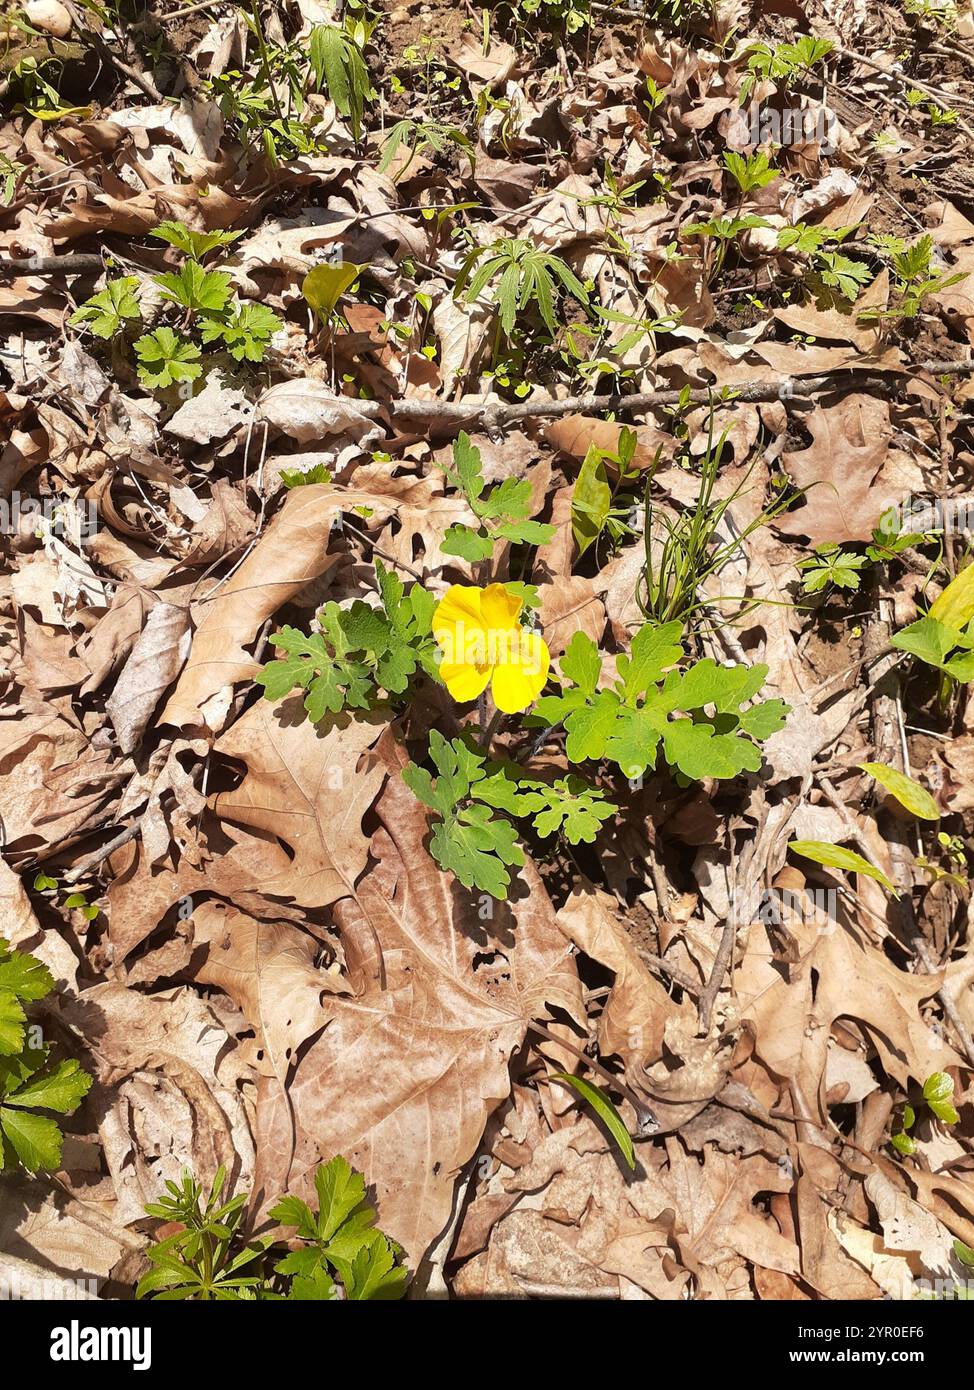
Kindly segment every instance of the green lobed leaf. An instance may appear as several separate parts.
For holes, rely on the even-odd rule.
[[[217,312],[224,309],[230,296],[230,276],[225,272],[207,272],[195,261],[186,261],[178,273],[159,273],[155,278],[164,296],[194,312]]]
[[[160,327],[138,339],[134,345],[139,361],[138,368],[140,380],[149,388],[164,388],[181,381],[190,381],[199,377],[202,371],[199,348],[185,338],[168,327]]]
[[[4,1104],[0,1109],[0,1131],[25,1169],[33,1174],[39,1171],[56,1171],[61,1165],[62,1135],[56,1121],[27,1111],[8,1108]]]
[[[30,1109],[46,1109],[62,1114],[73,1114],[92,1085],[92,1077],[82,1070],[78,1061],[72,1058],[63,1060],[52,1069],[35,1077],[15,1090],[8,1092],[4,1099],[4,1105]]]
[[[126,276],[110,280],[104,289],[89,298],[71,315],[69,322],[74,326],[85,325],[96,336],[103,339],[112,339],[125,330],[129,321],[141,320],[141,310],[137,292],[139,283],[136,277]]]

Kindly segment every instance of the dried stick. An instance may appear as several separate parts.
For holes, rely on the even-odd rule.
[[[478,417],[487,428],[541,416],[555,418],[571,414],[612,412],[629,414],[655,408],[691,404],[698,405],[752,403],[811,399],[818,393],[854,381],[859,390],[870,386],[890,388],[895,377],[916,370],[942,376],[974,375],[974,358],[945,361],[929,360],[906,366],[901,371],[875,369],[866,364],[853,363],[826,374],[780,378],[774,381],[758,380],[727,388],[728,396],[723,399],[720,387],[697,388],[686,392],[673,388],[629,395],[589,395],[564,398],[540,397],[512,404],[498,400],[449,402],[436,400],[350,401],[358,414],[374,420],[385,414],[398,418],[465,422]]]
[[[22,275],[56,275],[60,273],[71,274],[101,272],[104,268],[102,257],[94,253],[73,253],[60,256],[34,256],[19,258],[0,258],[0,279]]]

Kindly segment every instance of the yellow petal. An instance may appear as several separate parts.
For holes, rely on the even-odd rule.
[[[456,666],[473,664],[484,665],[487,647],[487,635],[481,612],[481,590],[473,586],[452,585],[447,591],[433,615],[432,630],[443,654],[444,661]]]
[[[481,609],[484,625],[489,629],[507,630],[515,627],[523,602],[510,593],[503,584],[491,584],[481,593]]]
[[[474,586],[451,585],[433,613],[432,630],[439,641],[439,631],[461,624],[483,627],[484,623],[481,607],[482,590]]]
[[[476,699],[486,689],[491,673],[490,667],[444,662],[439,665],[439,674],[452,698],[460,704]]]
[[[516,713],[527,709],[537,698],[546,683],[550,661],[550,655],[546,644],[540,634],[522,629],[515,649],[509,652],[506,659],[494,668],[491,687],[494,700],[498,709],[505,713]]]

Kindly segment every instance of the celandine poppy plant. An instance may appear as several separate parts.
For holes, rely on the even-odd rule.
[[[433,613],[432,629],[443,656],[438,671],[452,697],[460,703],[476,699],[490,683],[494,701],[498,709],[506,714],[524,711],[535,701],[546,683],[550,661],[549,650],[540,634],[523,628],[517,621],[523,604],[501,584],[491,584],[486,588],[458,585],[451,586]]]

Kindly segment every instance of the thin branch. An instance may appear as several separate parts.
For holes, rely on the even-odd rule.
[[[87,24],[70,0],[64,0],[65,6],[71,16],[75,29],[88,40],[101,56],[123,76],[132,82],[154,104],[162,103],[163,98],[150,74],[140,71],[126,63],[105,40],[102,35]]]
[[[74,253],[63,255],[34,256],[19,258],[0,258],[0,279],[22,275],[45,275],[95,273],[101,272],[104,268],[102,257],[94,253]]]
[[[817,393],[854,381],[857,389],[891,388],[899,374],[906,378],[911,371],[922,371],[941,376],[961,376],[974,374],[974,357],[947,361],[927,360],[897,369],[877,369],[864,362],[851,364],[826,374],[753,381],[726,388],[727,396],[722,395],[723,388],[669,389],[626,395],[587,395],[557,399],[543,395],[524,402],[509,403],[498,400],[452,402],[436,400],[354,401],[355,412],[373,420],[386,414],[395,418],[468,421],[479,417],[486,428],[538,417],[556,418],[576,413],[604,413],[630,414],[660,407],[749,403],[813,399]]]

